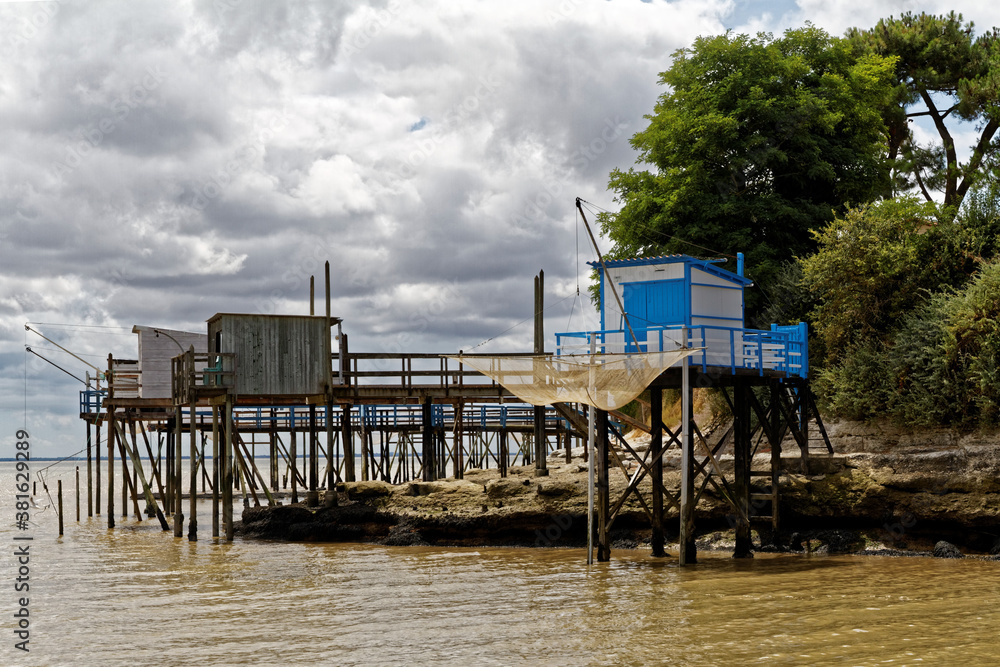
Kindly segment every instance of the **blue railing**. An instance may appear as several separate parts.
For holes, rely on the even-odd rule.
[[[686,327],[682,325],[658,326],[647,327],[637,332],[638,342],[634,342],[626,330],[612,330],[556,333],[557,354],[588,354],[593,339],[595,354],[609,353],[670,351],[686,345],[701,350],[690,357],[692,365],[701,366],[704,372],[709,367],[728,367],[733,374],[737,369],[758,371],[762,376],[766,369],[806,378],[808,374],[808,331],[805,322],[792,326],[772,325],[771,331],[702,325]]]
[[[101,411],[102,401],[107,394],[107,390],[100,390],[88,389],[79,392],[80,396],[80,414],[96,414]]]

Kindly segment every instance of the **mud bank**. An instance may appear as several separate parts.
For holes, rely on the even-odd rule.
[[[928,440],[901,433],[896,441],[866,426],[833,424],[830,429],[837,455],[812,460],[805,474],[797,457],[782,457],[780,534],[772,534],[767,523],[755,524],[754,543],[757,550],[815,550],[835,553],[930,554],[940,540],[958,546],[962,554],[1000,554],[1000,454],[995,439],[985,436],[961,438],[942,431]],[[432,545],[578,547],[586,545],[586,465],[578,458],[567,464],[562,454],[549,458],[549,477],[535,477],[533,468],[511,468],[507,478],[500,479],[496,470],[472,470],[461,480],[451,479],[394,486],[381,482],[359,482],[340,485],[338,507],[310,509],[300,505],[246,508],[236,531],[246,537],[302,541],[361,541],[395,545]],[[695,512],[701,549],[731,549],[733,520],[729,505],[708,486]],[[649,544],[649,520],[641,505],[631,495],[614,523],[611,536],[615,548],[638,548]],[[678,460],[666,458],[664,476],[666,488],[679,488]],[[667,540],[676,539],[677,508],[666,508]],[[611,474],[611,498],[619,498],[626,485],[625,474]],[[769,454],[755,456],[754,468],[767,469]],[[721,456],[722,470],[731,470],[731,457]],[[639,488],[649,493],[647,480]]]

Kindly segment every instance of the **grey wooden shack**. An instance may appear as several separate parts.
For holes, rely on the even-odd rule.
[[[197,333],[140,325],[135,325],[131,331],[138,335],[138,397],[143,399],[164,398],[171,398],[171,358],[187,351],[192,344],[196,353],[205,354],[208,348],[208,336],[204,333]],[[116,397],[126,397],[126,395],[116,390]]]
[[[331,382],[331,326],[341,322],[338,318],[328,319],[324,316],[308,316],[218,313],[208,320],[209,356],[221,353],[234,353],[236,357],[235,393],[244,396],[305,396],[324,394]]]

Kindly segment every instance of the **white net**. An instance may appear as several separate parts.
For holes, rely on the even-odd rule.
[[[628,354],[544,355],[525,357],[481,356],[449,356],[490,377],[525,402],[539,406],[562,402],[579,402],[604,410],[617,410],[637,397],[663,371],[700,350],[692,348],[671,351]]]

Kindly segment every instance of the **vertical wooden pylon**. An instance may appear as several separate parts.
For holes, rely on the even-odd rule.
[[[291,483],[291,503],[295,504],[299,502],[298,494],[297,451],[297,437],[294,424],[293,409],[289,409],[290,429],[289,456]]]
[[[533,411],[534,423],[534,451],[535,465],[534,472],[535,476],[545,476],[549,474],[547,467],[547,445],[545,431],[546,406],[535,406]],[[544,355],[544,271],[540,271],[535,279],[534,322],[534,355]]]
[[[233,475],[232,450],[234,437],[233,428],[233,404],[231,395],[227,393],[223,423],[224,429],[223,440],[223,450],[221,460],[223,466],[221,478],[223,527],[226,541],[232,541],[234,537],[233,514]]]
[[[695,538],[694,511],[695,507],[694,482],[695,469],[694,462],[694,441],[691,423],[693,419],[693,395],[690,383],[690,366],[688,357],[684,357],[681,370],[682,380],[682,419],[681,434],[682,455],[681,472],[679,560],[680,565],[696,564],[697,554]],[[687,335],[686,328],[683,335],[686,343]]]
[[[436,455],[435,448],[433,422],[433,405],[431,397],[426,397],[422,404],[422,480],[427,482],[436,480],[435,462]]]
[[[463,479],[465,463],[463,435],[464,431],[463,417],[464,407],[464,402],[460,399],[454,404],[454,422],[453,441],[454,457],[455,479]]]
[[[751,431],[750,416],[750,399],[748,395],[752,388],[745,383],[737,380],[734,389],[734,500],[736,505],[735,558],[752,558],[752,549],[749,517],[750,507]]]
[[[220,470],[219,461],[220,452],[219,449],[219,407],[213,404],[212,409],[212,460],[213,464],[212,481],[212,538],[218,538],[220,534],[219,513]]]
[[[651,473],[652,493],[651,511],[652,515],[651,540],[652,556],[662,558],[665,554],[664,546],[663,513],[663,502],[662,485],[663,481],[662,440],[663,429],[662,418],[662,389],[658,387],[650,387],[649,392],[651,426],[650,455],[652,463]]]
[[[316,406],[312,402],[309,406],[309,453],[308,468],[309,478],[308,482],[309,486],[308,492],[306,498],[306,503],[308,507],[315,507],[319,505],[318,486],[318,439],[316,421]]]
[[[783,431],[780,425],[781,418],[779,404],[781,387],[779,381],[773,380],[770,384],[770,431],[772,436],[770,462],[772,501],[772,540],[777,540],[780,527],[779,498],[781,463],[781,439]]]
[[[87,446],[87,514],[88,518],[93,516],[93,511],[94,507],[93,500],[92,453],[92,427],[90,419],[87,419],[86,424]]]
[[[176,415],[173,458],[173,490],[174,512],[173,521],[174,537],[179,538],[183,536],[183,527],[182,482],[182,466],[181,445],[183,437],[182,403],[176,403]]]
[[[101,512],[101,451],[100,447],[101,439],[101,422],[99,418],[95,424],[95,484],[94,489],[95,493],[94,504],[95,514],[99,516]]]
[[[332,402],[328,400],[325,406],[325,424],[327,448],[327,489],[324,501],[325,506],[332,507],[338,505],[338,498],[336,486],[336,463],[334,455],[334,450],[333,407]]]
[[[112,421],[114,417],[113,394],[114,394],[113,383],[113,357],[109,352],[108,359],[108,370],[107,374],[108,382],[108,394],[105,402],[108,427],[107,443],[108,449],[108,499],[107,512],[108,528],[112,530],[115,526],[114,509],[114,473],[113,436],[114,430]]]
[[[597,562],[606,562],[610,560],[610,540],[609,536],[610,514],[609,473],[608,467],[610,442],[608,435],[608,413],[603,410],[597,410],[595,421],[596,439],[595,471],[597,526]]]
[[[352,406],[349,404],[343,404],[341,412],[341,424],[342,434],[341,438],[343,451],[344,469],[344,479],[347,483],[356,481],[355,459],[355,454],[352,424],[351,419]]]

